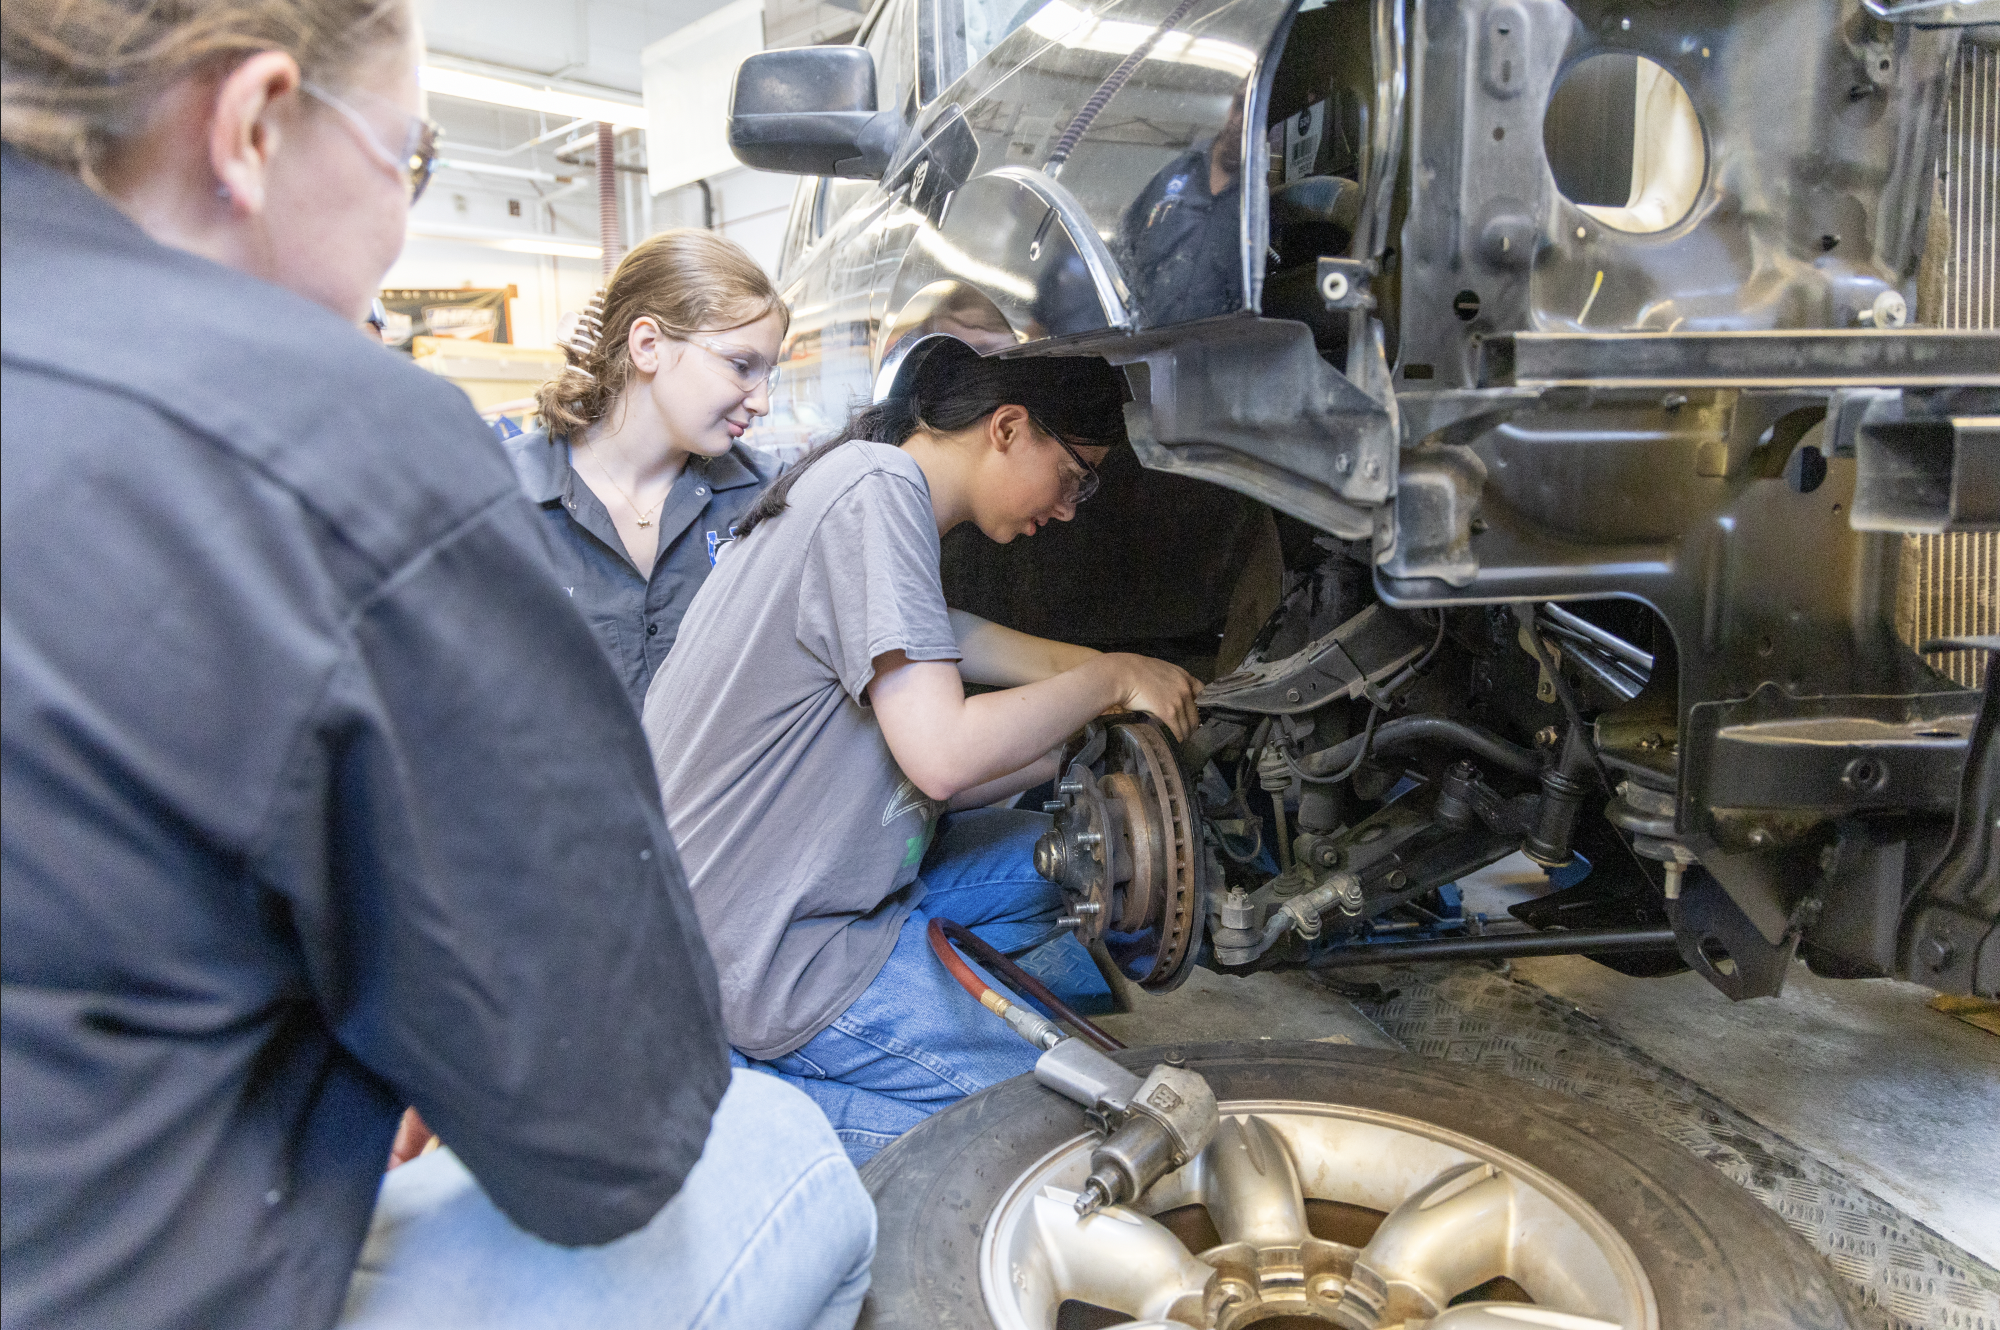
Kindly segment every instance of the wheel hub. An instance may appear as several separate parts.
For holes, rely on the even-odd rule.
[[[1202,1330],[1321,1325],[1376,1330],[1421,1323],[1429,1330],[1658,1330],[1658,1306],[1637,1257],[1609,1223],[1570,1189],[1510,1154],[1415,1119],[1307,1101],[1239,1101],[1222,1104],[1223,1121],[1201,1157],[1158,1183],[1134,1206],[1112,1207],[1080,1220],[1073,1207],[1095,1137],[1082,1133],[1033,1164],[1000,1199],[983,1230],[979,1273],[988,1311],[999,1330],[1051,1330],[1064,1302],[1072,1300],[1131,1316],[1136,1327],[1177,1324]],[[1352,1243],[1313,1233],[1308,1202],[1336,1202],[1345,1213],[1381,1215],[1363,1241]],[[1221,1241],[1193,1247],[1158,1217],[1185,1217],[1189,1207],[1202,1207]]]
[[[1201,888],[1208,864],[1198,816],[1166,730],[1150,718],[1134,717],[1109,722],[1096,732],[1061,777],[1057,800],[1046,806],[1056,822],[1036,845],[1036,870],[1062,889],[1071,924],[1080,939],[1091,944],[1112,933],[1126,939],[1133,976],[1146,988],[1170,988],[1182,979],[1199,944]]]

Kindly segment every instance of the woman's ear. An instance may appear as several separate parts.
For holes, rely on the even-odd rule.
[[[668,340],[651,317],[643,317],[634,321],[628,333],[628,354],[635,370],[650,375],[657,375],[661,370],[668,351]]]
[[[295,58],[281,51],[263,51],[246,59],[219,82],[209,133],[209,163],[231,212],[240,217],[258,216],[265,207],[270,166],[283,138],[279,122],[280,104],[297,94],[302,76]]]
[[[1015,404],[999,406],[988,418],[987,429],[989,445],[1003,455],[1030,441],[1031,423],[1025,407]]]

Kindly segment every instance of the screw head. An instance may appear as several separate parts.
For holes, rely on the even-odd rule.
[[[1286,696],[1288,702],[1296,704],[1301,700],[1301,692],[1296,688],[1287,689]]]

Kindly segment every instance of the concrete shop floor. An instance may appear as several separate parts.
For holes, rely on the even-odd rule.
[[[1600,1073],[1624,1082],[1617,1094],[1582,1092],[1659,1130],[1718,1163],[1780,1212],[1859,1287],[1883,1325],[2000,1328],[2000,1109],[2000,1037],[1930,1008],[1931,990],[1893,980],[1826,981],[1795,965],[1781,996],[1733,1004],[1694,974],[1635,980],[1580,957],[1519,960],[1510,967],[1467,963],[1342,972],[1341,978],[1421,995],[1417,1008],[1473,1003],[1482,1022],[1556,1022],[1601,1046]],[[1213,1040],[1317,1039],[1451,1056],[1536,1080],[1503,1056],[1483,1056],[1410,1022],[1409,999],[1357,1005],[1306,972],[1235,978],[1197,969],[1179,991],[1161,996],[1120,985],[1121,1011],[1098,1022],[1130,1046]],[[1804,1215],[1729,1151],[1703,1150],[1684,1125],[1688,1116],[1742,1120],[1782,1160],[1790,1157],[1793,1192],[1811,1197],[1831,1178],[1836,1198]],[[1521,863],[1502,863],[1468,886],[1468,907],[1493,915],[1534,889]],[[1889,1236],[1871,1271],[1862,1257],[1842,1256],[1843,1234],[1869,1225]],[[1881,1222],[1867,1207],[1908,1217]],[[1559,1078],[1540,1082],[1563,1093],[1572,1089]],[[1922,1278],[1907,1274],[1917,1257],[1926,1265]],[[1902,1285],[1923,1283],[1922,1297]]]

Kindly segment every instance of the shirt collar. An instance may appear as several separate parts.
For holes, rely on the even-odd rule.
[[[545,504],[565,498],[568,493],[568,477],[571,471],[566,438],[537,429],[506,439],[503,444],[524,492],[530,500],[538,504]]]
[[[752,464],[745,460],[740,446],[733,446],[728,453],[699,461],[711,490],[717,491],[761,484],[765,481]]]

